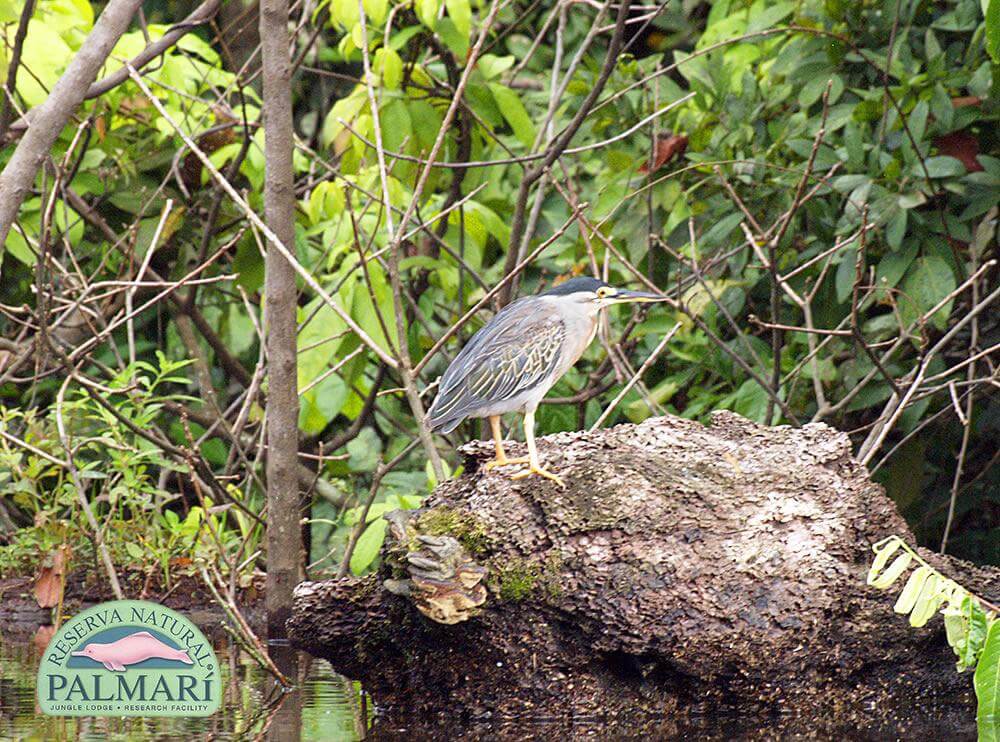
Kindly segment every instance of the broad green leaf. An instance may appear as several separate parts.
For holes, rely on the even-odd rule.
[[[908,323],[912,322],[938,304],[956,288],[956,280],[951,267],[941,255],[931,254],[918,258],[911,266],[902,285],[903,296],[899,300],[900,310],[904,321]],[[930,320],[941,330],[946,325],[953,301],[948,301]]]
[[[384,541],[387,525],[386,520],[380,519],[367,527],[358,540],[350,560],[351,571],[356,575],[363,573],[375,560]]]
[[[985,13],[985,25],[986,47],[995,64],[1000,64],[1000,0],[988,0]]]
[[[913,609],[923,587],[925,581],[932,571],[929,567],[922,565],[912,572],[903,590],[900,594],[894,606],[894,612],[905,615],[910,613]]]
[[[19,21],[19,7],[15,7],[14,0],[0,0],[0,23],[4,24]]]
[[[923,168],[918,161],[912,167],[912,175],[919,177],[924,177],[924,168],[925,166],[927,174],[932,179],[958,176],[965,175],[966,171],[965,166],[957,159],[953,157],[940,155],[924,159],[924,166]]]
[[[363,6],[366,14],[376,26],[381,26],[386,17],[388,0],[363,0]],[[378,30],[372,28],[369,23],[368,33],[370,38],[373,34],[373,30]]]
[[[895,559],[871,584],[878,589],[885,589],[891,586],[902,574],[909,566],[912,560],[912,556],[908,552],[904,552]]]
[[[929,103],[925,100],[920,100],[914,107],[909,116],[909,126],[910,132],[915,141],[919,142],[923,139],[926,128],[927,120],[929,112]]]
[[[437,23],[437,18],[440,7],[440,0],[415,0],[414,4],[414,8],[419,19],[428,29],[435,30]]]
[[[324,144],[330,146],[342,132],[347,133],[345,128],[341,121],[351,124],[368,102],[364,88],[359,85],[350,95],[337,101],[329,111],[324,123],[322,138]],[[339,154],[343,149],[338,142],[337,153]]]
[[[439,131],[442,121],[442,114],[431,104],[425,100],[419,99],[409,101],[408,106],[413,133],[420,148],[426,151],[432,147]]]
[[[855,247],[843,253],[835,275],[835,289],[838,302],[845,302],[852,296],[856,277],[856,269],[857,253]]]
[[[955,651],[959,657],[958,664],[959,668],[964,670],[975,666],[981,652],[986,639],[988,627],[988,618],[977,600],[970,595],[966,595],[962,603],[962,610],[969,626],[969,630],[966,643]]]
[[[448,14],[458,31],[467,38],[471,31],[471,10],[469,0],[445,0],[445,2]]]
[[[483,54],[476,63],[477,68],[486,80],[489,80],[497,77],[512,66],[515,62],[515,57],[512,55],[500,57],[492,54]]]
[[[435,32],[445,43],[448,48],[457,59],[464,59],[468,56],[469,46],[469,35],[461,32],[450,17],[445,17],[438,20]]]
[[[375,71],[381,74],[383,85],[389,89],[397,89],[400,85],[403,73],[403,63],[397,52],[389,48],[381,48],[376,52],[374,64]]]
[[[520,98],[514,91],[498,83],[490,83],[489,87],[504,118],[511,128],[518,140],[523,144],[530,147],[533,143],[535,138],[535,127]]]
[[[770,28],[783,20],[795,10],[795,3],[789,2],[778,2],[768,6],[763,3],[755,3],[750,12],[750,18],[745,33],[753,33]],[[756,12],[758,8],[763,10]]]
[[[954,648],[960,646],[963,642],[967,641],[968,635],[968,625],[961,614],[951,613],[945,613],[944,620],[947,640],[950,646]]]
[[[143,549],[136,543],[129,541],[125,543],[126,550],[133,559],[142,560],[145,555]]]
[[[315,225],[323,221],[341,214],[345,207],[345,196],[341,186],[337,182],[325,181],[316,185],[309,197],[306,208],[311,224]]]
[[[356,472],[369,472],[374,470],[378,464],[382,448],[381,443],[376,434],[370,427],[365,427],[356,438],[347,444],[346,448],[350,457],[348,461],[349,468]]]
[[[352,28],[358,23],[359,17],[359,8],[357,0],[331,0],[328,6],[330,14],[330,20],[344,31]]]
[[[893,250],[898,250],[901,246],[906,233],[906,229],[908,220],[908,215],[905,209],[897,209],[886,225],[886,241]]]
[[[1000,619],[994,619],[989,626],[984,647],[974,674],[974,684],[978,702],[977,715],[977,720],[984,721],[1000,722]]]

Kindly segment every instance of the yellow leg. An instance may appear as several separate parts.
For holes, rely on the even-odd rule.
[[[511,477],[514,479],[521,479],[536,474],[556,482],[561,487],[565,487],[565,483],[558,475],[543,468],[540,463],[534,437],[534,412],[530,411],[525,414],[524,424],[525,436],[529,454],[528,459],[529,466],[528,470],[519,472]]]
[[[495,460],[488,462],[484,467],[488,471],[496,467],[504,466],[509,464],[524,463],[528,462],[528,457],[520,457],[511,459],[507,457],[503,445],[501,427],[501,419],[498,415],[489,417],[493,437],[495,446]]]

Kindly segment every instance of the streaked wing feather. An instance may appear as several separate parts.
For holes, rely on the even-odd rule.
[[[466,415],[487,403],[505,401],[539,384],[556,369],[565,337],[565,327],[559,315],[543,303],[530,299],[508,306],[482,328],[466,345],[448,368],[440,382],[440,389],[430,412],[432,423]]]

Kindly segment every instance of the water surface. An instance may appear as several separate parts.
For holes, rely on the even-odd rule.
[[[328,663],[297,652],[289,652],[286,658],[298,680],[295,690],[283,692],[274,679],[227,638],[214,638],[213,644],[220,663],[224,690],[220,710],[211,717],[180,718],[48,717],[36,712],[35,689],[36,675],[43,647],[38,647],[31,633],[5,632],[0,635],[0,740],[228,740],[273,739],[291,742],[296,739],[346,741],[364,739],[371,725],[371,704],[358,684],[335,673]]]
[[[336,742],[366,739],[419,740],[607,740],[839,740],[884,740],[957,741],[977,739],[975,719],[964,709],[926,709],[918,704],[893,721],[875,720],[865,709],[845,709],[837,719],[802,719],[779,714],[752,717],[734,713],[693,713],[682,718],[549,719],[541,718],[460,720],[453,709],[442,708],[433,718],[378,717],[372,700],[357,683],[337,674],[328,663],[287,648],[275,648],[271,651],[282,671],[298,680],[293,691],[282,691],[277,682],[224,634],[215,636],[199,621],[215,648],[221,666],[224,689],[221,708],[214,716],[202,718],[138,718],[48,717],[36,712],[35,679],[45,641],[37,642],[31,630],[10,631],[0,626],[0,740],[273,740],[283,742],[314,740]]]

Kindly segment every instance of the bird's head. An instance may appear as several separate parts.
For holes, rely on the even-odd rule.
[[[543,292],[540,296],[551,297],[556,301],[576,302],[585,307],[595,310],[616,304],[631,303],[646,303],[667,301],[667,297],[657,294],[618,288],[595,278],[587,277],[576,277],[563,282]]]

